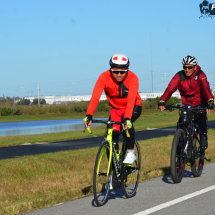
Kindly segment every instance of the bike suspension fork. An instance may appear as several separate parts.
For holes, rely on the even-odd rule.
[[[187,131],[186,144],[184,150],[184,154],[187,155],[187,151],[191,140],[191,128],[188,128]]]

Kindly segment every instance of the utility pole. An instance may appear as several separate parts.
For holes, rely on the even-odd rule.
[[[213,94],[212,92],[213,96],[215,96],[215,85],[214,78],[215,72],[213,70]]]
[[[73,84],[75,84],[73,83],[75,82],[71,83],[67,86],[65,88],[65,102],[67,106],[66,92],[66,88]]]
[[[213,73],[213,92],[215,90],[214,85],[214,70]]]
[[[14,105],[15,103],[15,92],[20,89],[23,87],[18,88],[18,89],[14,91]]]
[[[155,79],[157,79],[163,82],[164,82],[165,89],[164,90],[165,92],[166,88],[166,72],[164,72],[164,81],[158,78]]]
[[[166,72],[164,72],[164,81],[158,78],[155,79],[157,79],[163,82],[164,82],[165,89],[164,92],[166,89],[166,78],[170,76],[172,73],[167,76],[166,77]],[[174,72],[173,71],[173,73],[174,73]]]
[[[152,53],[151,40],[151,32],[150,34],[150,43],[151,57],[151,67],[152,81],[152,94],[153,92],[153,75],[152,62]]]
[[[38,106],[40,107],[39,94],[39,89],[40,91],[39,87],[39,83],[37,83],[38,91]]]

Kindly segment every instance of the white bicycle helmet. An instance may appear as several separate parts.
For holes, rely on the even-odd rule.
[[[194,66],[198,64],[197,59],[193,56],[189,56],[189,55],[185,57],[184,57],[182,61],[182,63],[183,65],[188,64],[194,65]]]
[[[130,64],[129,60],[127,56],[123,54],[114,54],[111,58],[109,62],[109,63],[112,69],[113,67],[116,68],[128,68]]]

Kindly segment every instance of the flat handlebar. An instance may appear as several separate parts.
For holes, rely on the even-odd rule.
[[[199,106],[197,107],[192,107],[188,105],[175,105],[177,106],[167,105],[165,110],[169,110],[170,112],[174,110],[175,109],[183,110],[194,111],[204,111],[208,108],[206,107]]]

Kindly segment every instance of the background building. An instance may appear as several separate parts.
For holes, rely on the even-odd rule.
[[[48,104],[60,104],[68,102],[75,102],[86,101],[90,101],[92,95],[75,96],[71,96],[67,95],[69,96],[40,96],[40,99],[45,99],[47,105]],[[154,98],[162,96],[163,93],[139,93],[142,100],[145,100],[150,98]],[[178,92],[174,92],[172,96],[180,99],[180,93]],[[39,97],[24,97],[24,99],[27,99],[31,101],[29,102],[33,102],[33,100]],[[105,95],[101,95],[100,101],[101,100],[105,100],[107,99]]]

